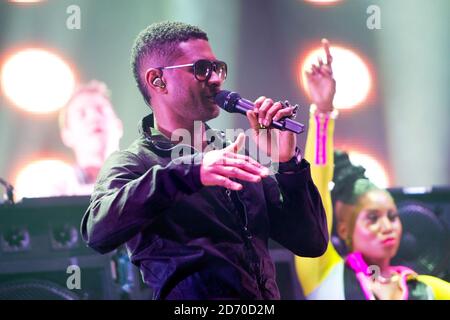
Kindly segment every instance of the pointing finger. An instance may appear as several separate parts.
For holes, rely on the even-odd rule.
[[[326,39],[322,39],[322,44],[325,51],[326,57],[326,65],[330,66],[331,68],[332,61],[333,59],[331,54],[330,49],[329,41]]]

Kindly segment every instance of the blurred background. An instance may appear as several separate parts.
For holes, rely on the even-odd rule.
[[[109,0],[3,1],[0,6],[2,86],[0,101],[0,176],[13,183],[22,168],[33,161],[49,158],[67,160],[72,156],[60,141],[57,118],[58,108],[64,106],[76,84],[93,79],[104,81],[112,92],[112,103],[125,128],[120,147],[127,147],[137,135],[137,122],[149,111],[136,88],[130,68],[130,49],[138,32],[153,22],[164,20],[178,20],[198,25],[207,32],[216,55],[229,63],[229,76],[224,88],[238,91],[243,96],[253,100],[260,95],[289,100],[303,105],[299,120],[307,124],[309,102],[302,84],[302,65],[312,51],[320,48],[320,38],[327,37],[335,48],[335,69],[337,84],[336,106],[348,108],[341,112],[336,131],[336,145],[369,157],[382,185],[410,187],[450,184],[450,130],[447,122],[450,117],[450,66],[447,62],[450,51],[450,2],[446,0],[407,0],[385,1],[346,0],[338,1],[269,0],[223,1],[200,0],[130,1]],[[29,55],[13,78],[5,75],[4,65],[17,54],[30,49],[51,53],[51,58]],[[220,128],[241,125],[242,117],[223,113],[212,124]],[[79,25],[75,21],[79,12]]]
[[[329,38],[337,85],[336,106],[341,111],[336,125],[336,146],[349,151],[354,161],[366,167],[369,177],[381,187],[390,187],[399,199],[410,201],[419,198],[432,213],[425,231],[410,232],[416,237],[448,233],[450,195],[446,186],[450,185],[450,92],[449,88],[450,78],[450,0],[278,0],[159,0],[56,0],[0,1],[0,176],[14,186],[23,174],[27,172],[27,184],[38,190],[45,172],[75,162],[71,150],[62,142],[58,121],[59,110],[67,104],[77,85],[96,79],[105,83],[111,92],[111,103],[124,128],[119,147],[126,148],[137,136],[137,123],[149,110],[136,87],[130,66],[130,51],[136,35],[150,23],[165,20],[176,20],[194,24],[206,31],[216,56],[228,63],[229,75],[224,87],[252,100],[263,94],[276,100],[287,100],[302,105],[296,120],[308,125],[309,102],[302,74],[321,50],[321,38]],[[448,275],[448,269],[436,267],[448,253],[448,246],[442,237],[433,240],[434,254],[423,263],[436,274]],[[221,129],[238,127],[247,128],[245,117],[222,112],[210,125]],[[40,175],[34,178],[29,169],[36,164]],[[299,146],[304,147],[306,133],[300,136]],[[410,259],[423,259],[417,256],[410,252]],[[51,208],[62,208],[65,204],[52,205]]]

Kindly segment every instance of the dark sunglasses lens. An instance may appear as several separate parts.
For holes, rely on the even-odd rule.
[[[195,61],[194,68],[195,76],[199,81],[203,81],[207,80],[212,70],[212,65],[210,61],[206,60],[200,60],[196,62]]]

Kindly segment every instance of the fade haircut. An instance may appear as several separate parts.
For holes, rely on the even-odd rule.
[[[207,34],[199,28],[195,26],[180,22],[172,22],[167,21],[152,24],[140,32],[136,39],[132,48],[131,61],[132,71],[138,87],[146,102],[150,105],[151,98],[145,84],[145,72],[148,67],[160,67],[160,64],[167,64],[176,58],[179,53],[177,49],[179,43],[194,39],[202,39],[208,41]],[[149,62],[159,65],[149,65]]]

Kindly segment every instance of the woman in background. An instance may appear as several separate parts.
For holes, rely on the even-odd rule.
[[[381,299],[385,300],[400,299],[408,300],[421,299],[450,299],[450,284],[435,277],[417,274],[409,268],[400,266],[391,266],[390,261],[397,253],[402,233],[402,225],[398,215],[396,206],[388,191],[378,188],[365,177],[363,168],[354,166],[350,162],[347,154],[340,152],[333,153],[334,122],[337,115],[332,103],[335,92],[335,82],[333,78],[331,65],[332,59],[327,40],[322,40],[327,57],[326,64],[319,59],[318,64],[312,66],[311,71],[306,73],[310,95],[313,102],[306,146],[306,159],[310,162],[313,179],[321,194],[327,215],[329,233],[331,233],[333,215],[332,196],[335,204],[336,227],[339,237],[345,241],[349,254],[345,257],[341,257],[330,242],[324,255],[318,258],[306,258],[296,257],[297,273],[307,299],[347,299],[351,300],[364,299],[370,300]],[[331,195],[329,187],[334,171],[334,187]]]

